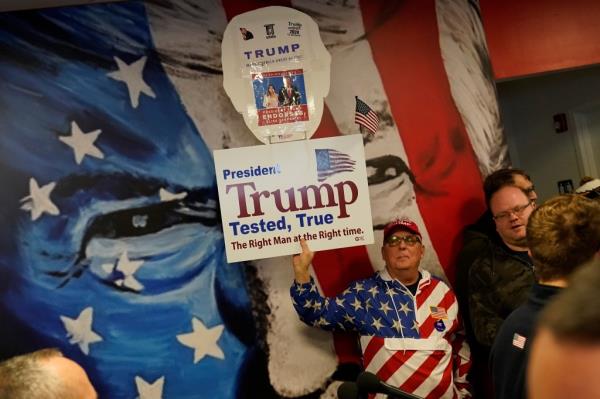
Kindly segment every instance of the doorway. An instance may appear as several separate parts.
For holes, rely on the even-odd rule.
[[[500,108],[510,155],[513,167],[524,169],[531,177],[541,202],[565,191],[565,187],[577,188],[583,176],[599,177],[600,163],[600,67],[595,67],[554,73],[499,82],[497,84]],[[566,122],[564,131],[558,133],[555,127],[555,120],[564,118]]]

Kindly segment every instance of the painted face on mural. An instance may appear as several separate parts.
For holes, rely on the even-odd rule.
[[[227,383],[203,385],[202,392],[211,397],[235,397],[244,382],[246,366],[251,367],[248,348],[254,341],[255,333],[243,269],[226,263],[217,208],[217,196],[211,155],[182,106],[152,50],[143,4],[124,4],[49,10],[27,15],[0,15],[0,42],[4,48],[0,80],[12,84],[0,91],[5,116],[1,118],[0,173],[3,190],[0,203],[7,216],[0,228],[0,271],[7,284],[1,287],[4,348],[28,349],[28,345],[59,346],[64,353],[86,368],[101,397],[140,397],[163,390],[171,397],[197,397],[196,382],[214,378]],[[130,26],[119,49],[114,47],[114,37],[103,32],[118,32],[120,26]],[[45,33],[33,22],[38,20],[56,28]],[[59,38],[51,35],[58,29],[64,34]],[[89,28],[84,32],[77,27],[82,23]],[[21,336],[10,331],[28,331]]]
[[[368,179],[371,196],[371,205],[373,217],[373,223],[376,228],[382,228],[389,221],[390,215],[401,215],[406,208],[414,202],[415,194],[414,190],[415,178],[405,162],[400,157],[393,155],[385,155],[366,160]]]

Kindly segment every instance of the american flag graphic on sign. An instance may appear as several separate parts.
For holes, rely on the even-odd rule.
[[[373,135],[378,130],[379,124],[379,118],[375,112],[364,102],[356,96],[355,124],[356,123],[368,129]]]
[[[315,149],[317,168],[318,181],[321,182],[325,180],[332,175],[343,172],[350,172],[354,171],[354,166],[356,162],[347,154],[333,149]]]
[[[523,349],[526,342],[526,337],[523,336],[517,333],[515,333],[513,337],[513,341],[512,342],[513,346],[517,347],[518,348]]]

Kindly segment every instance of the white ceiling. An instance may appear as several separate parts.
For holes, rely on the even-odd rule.
[[[88,4],[106,2],[116,0],[0,0],[0,12],[39,8],[45,8],[74,5],[83,4]]]

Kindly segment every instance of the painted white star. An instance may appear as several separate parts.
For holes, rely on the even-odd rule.
[[[362,290],[364,290],[363,284],[359,283],[356,283],[354,289],[357,292],[355,293],[359,293]]]
[[[343,306],[345,299],[346,298],[339,298],[339,297],[335,299],[336,304],[341,307]]]
[[[373,318],[373,321],[371,325],[377,330],[381,329],[383,326],[381,322],[381,318]]]
[[[111,72],[106,75],[118,81],[124,82],[127,86],[131,104],[133,108],[137,108],[139,104],[139,97],[141,92],[153,98],[157,97],[156,96],[152,89],[143,81],[143,71],[147,58],[145,55],[131,64],[127,64],[118,57],[114,57],[115,60],[119,69],[118,71]]]
[[[416,330],[418,333],[419,329],[419,325],[417,321],[415,320],[413,320],[413,324],[412,329]]]
[[[101,130],[99,129],[86,133],[82,132],[76,122],[72,120],[71,125],[71,136],[60,136],[59,140],[71,147],[74,151],[75,158],[77,165],[81,164],[83,158],[87,155],[102,159],[104,158],[104,154],[93,144],[96,140],[101,132]]]
[[[411,312],[411,310],[408,304],[409,303],[400,303],[400,311],[404,312],[406,316],[407,315]]]
[[[207,355],[209,355],[219,359],[224,359],[225,357],[223,352],[217,343],[224,329],[224,325],[221,324],[211,328],[207,328],[201,321],[194,317],[192,320],[193,331],[190,333],[178,335],[177,336],[178,341],[184,345],[194,349],[194,363],[196,363]]]
[[[391,326],[399,332],[404,328],[400,320],[395,320],[393,322],[393,326]]]
[[[367,291],[374,297],[378,294],[378,290],[377,286],[374,286],[372,287]]]
[[[127,250],[120,255],[120,257],[115,268],[115,270],[120,272],[125,276],[121,279],[115,280],[115,284],[119,286],[123,286],[138,292],[142,290],[145,287],[134,277],[134,273],[141,267],[144,262],[143,260],[133,261],[128,258]]]
[[[89,345],[96,342],[103,341],[102,337],[97,334],[92,330],[93,316],[93,307],[86,307],[75,320],[61,315],[60,318],[67,332],[67,336],[70,344],[78,344],[82,352],[87,355],[89,354]]]
[[[154,383],[150,384],[142,378],[136,375],[135,381],[138,393],[138,399],[162,399],[162,395],[165,377],[163,376],[157,379]]]
[[[355,311],[357,311],[362,308],[361,302],[357,299],[359,298],[355,298],[354,302],[351,304],[354,308]]]
[[[30,178],[29,185],[30,195],[25,197],[19,201],[23,203],[21,209],[28,211],[31,211],[31,220],[34,221],[40,217],[45,212],[51,215],[56,215],[61,214],[59,210],[51,200],[50,195],[57,183],[52,182],[43,186],[40,188],[35,178]]]
[[[308,299],[307,299],[304,304],[303,307],[306,308],[312,308],[313,306],[312,301]]]
[[[344,314],[344,319],[349,323],[353,324],[355,318],[347,314]]]
[[[307,289],[300,285],[297,285],[297,291],[299,295],[302,295],[306,290]]]
[[[184,199],[187,195],[188,193],[184,191],[179,193],[172,193],[167,190],[163,188],[162,187],[159,191],[159,195],[161,202],[165,202],[169,201],[176,200]]]
[[[391,309],[389,306],[388,302],[387,301],[385,302],[381,302],[379,310],[381,310],[387,317],[387,312],[392,310]]]

